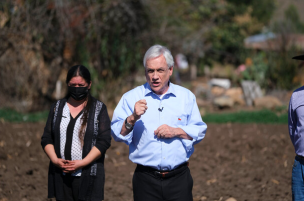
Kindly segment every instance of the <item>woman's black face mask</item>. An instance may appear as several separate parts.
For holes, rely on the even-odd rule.
[[[82,100],[87,97],[88,93],[89,89],[88,91],[88,86],[86,87],[74,87],[68,86],[68,92],[70,96],[74,99],[78,101]]]

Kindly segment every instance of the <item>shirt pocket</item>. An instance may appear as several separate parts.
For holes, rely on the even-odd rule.
[[[172,117],[171,122],[173,126],[177,127],[182,126],[186,126],[187,124],[187,115],[176,115]]]

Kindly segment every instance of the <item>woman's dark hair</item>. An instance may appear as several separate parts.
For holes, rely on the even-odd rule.
[[[81,65],[76,65],[72,67],[68,71],[66,79],[66,84],[68,84],[73,77],[79,76],[83,78],[86,82],[89,85],[91,82],[91,76],[89,71],[85,66]],[[79,133],[79,138],[81,142],[81,143],[83,147],[84,141],[84,137],[86,129],[87,122],[89,113],[90,105],[91,107],[91,96],[89,91],[87,98],[86,96],[86,104],[83,110],[83,114],[81,126]]]
[[[91,81],[91,76],[89,71],[85,66],[81,65],[76,65],[72,67],[71,67],[68,72],[67,74],[66,83],[67,85],[73,77],[79,76],[83,78],[89,85]]]

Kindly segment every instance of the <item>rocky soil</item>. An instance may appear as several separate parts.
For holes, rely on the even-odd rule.
[[[208,130],[205,139],[195,146],[195,151],[190,160],[190,169],[194,180],[193,195],[196,201],[210,200],[227,201],[270,201],[274,200],[279,201],[291,200],[291,173],[294,157],[294,151],[288,135],[287,125],[234,124],[208,124]],[[18,124],[1,122],[0,127],[0,201],[47,201],[47,173],[49,160],[41,148],[40,140],[43,130],[44,124],[40,123]],[[112,141],[112,147],[108,150],[105,162],[106,175],[105,196],[105,201],[132,201],[132,177],[135,166],[128,160],[128,148],[125,144]]]

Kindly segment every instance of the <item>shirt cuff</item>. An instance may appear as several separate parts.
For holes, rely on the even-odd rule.
[[[133,133],[133,131],[131,131],[128,135],[124,136],[120,134],[117,136],[117,138],[124,142],[128,145],[130,145],[132,141]]]
[[[122,141],[126,143],[128,145],[130,145],[132,141],[133,134],[133,130],[128,134],[125,136],[124,136],[120,134],[124,121],[120,121],[116,123],[117,125],[116,124],[116,129],[113,129],[112,132],[113,135],[112,136],[114,137],[115,141],[121,142]]]
[[[191,152],[193,148],[193,144],[194,140],[182,139],[181,140],[186,150],[186,152]]]
[[[178,126],[178,128],[180,128],[186,132],[187,134],[188,135],[193,138],[194,141],[198,139],[198,137],[199,129],[194,127],[186,126]]]

